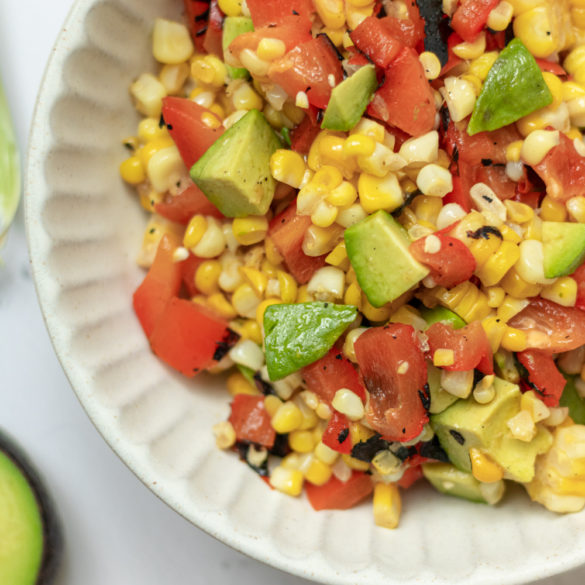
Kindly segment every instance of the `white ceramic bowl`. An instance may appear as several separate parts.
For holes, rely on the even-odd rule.
[[[400,528],[393,532],[373,526],[370,502],[347,512],[313,512],[304,498],[293,499],[272,491],[233,454],[216,450],[210,427],[228,414],[227,393],[210,376],[188,381],[163,366],[152,354],[131,307],[131,295],[144,273],[134,265],[146,219],[132,192],[123,185],[116,170],[124,154],[119,142],[135,130],[137,119],[128,96],[128,84],[142,71],[154,68],[149,49],[149,29],[154,16],[180,17],[181,0],[79,0],[74,6],[51,57],[39,97],[30,142],[26,196],[27,225],[35,280],[44,315],[56,352],[83,406],[107,442],[150,489],[191,522],[229,545],[257,559],[294,574],[326,583],[501,585],[522,583],[566,570],[585,561],[585,514],[558,517],[535,505],[519,489],[508,495],[504,504],[494,509],[439,495],[420,484],[405,494]]]

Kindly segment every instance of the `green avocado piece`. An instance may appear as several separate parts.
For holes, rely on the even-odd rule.
[[[577,223],[543,221],[542,226],[542,237],[544,257],[544,273],[546,278],[554,278],[571,274],[575,271],[585,258],[585,224]]]
[[[244,115],[241,119],[222,134],[193,166],[190,173],[192,179],[214,205],[227,217],[243,217],[249,215],[265,215],[272,201],[276,184],[270,172],[270,156],[282,145],[262,113],[254,108]]]
[[[417,261],[409,252],[410,239],[402,226],[386,211],[379,210],[347,229],[344,235],[347,253],[356,274],[358,282],[371,304],[376,308],[394,300],[414,286],[429,274],[429,270]]]
[[[520,411],[521,392],[518,386],[497,377],[494,382],[495,396],[489,404],[479,404],[471,397],[464,400],[459,400],[441,413],[431,415],[431,425],[453,465],[462,471],[471,472],[470,448],[478,448],[485,452],[504,469],[507,478],[523,483],[531,481],[534,476],[536,457],[549,449],[552,443],[552,435],[544,427],[540,427],[534,439],[529,442],[520,441],[512,436],[507,426],[508,420]]]
[[[521,40],[516,38],[509,43],[501,53],[489,72],[476,102],[467,130],[469,136],[484,131],[492,131],[512,123],[527,115],[552,103],[553,97],[545,82],[541,71],[532,55],[524,45]]]
[[[279,380],[324,356],[343,332],[357,317],[357,309],[353,306],[322,302],[310,302],[295,304],[277,304],[268,306],[264,313],[263,324],[265,335],[265,354],[268,373],[271,380]]]
[[[338,85],[333,88],[329,102],[325,111],[321,128],[339,131],[349,131],[359,122],[378,84],[374,65],[370,64],[362,67]]]
[[[433,414],[437,414],[443,411],[459,399],[459,398],[441,388],[441,370],[429,362],[427,362],[427,383],[429,387],[430,401],[429,413]]]
[[[436,489],[442,493],[480,503],[487,503],[487,502],[481,491],[481,483],[469,472],[462,471],[447,463],[423,463],[422,470],[424,476],[433,486]]]
[[[231,42],[238,36],[244,33],[253,31],[254,27],[251,18],[242,16],[226,16],[223,22],[222,43],[222,48],[224,55],[224,62],[226,52]],[[246,79],[249,75],[248,70],[244,68],[227,65],[228,75],[233,79]]]
[[[585,401],[579,394],[575,386],[575,376],[563,374],[567,382],[560,399],[559,406],[569,407],[569,415],[576,424],[585,424]]]
[[[463,328],[466,324],[466,323],[462,318],[448,308],[440,306],[429,309],[425,308],[421,310],[421,315],[429,327],[435,323],[440,322],[450,325],[455,329]]]

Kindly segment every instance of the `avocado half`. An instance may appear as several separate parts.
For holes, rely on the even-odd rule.
[[[62,532],[54,506],[37,473],[27,457],[11,438],[0,432],[0,583],[14,585],[49,585],[56,574],[63,548]]]

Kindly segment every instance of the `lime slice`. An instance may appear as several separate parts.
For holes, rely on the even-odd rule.
[[[16,213],[21,192],[20,161],[10,114],[2,86],[0,80],[0,243]]]

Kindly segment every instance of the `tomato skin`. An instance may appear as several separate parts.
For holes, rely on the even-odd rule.
[[[296,214],[296,201],[288,206],[285,210],[271,221],[269,226],[268,235],[271,239],[282,256],[289,271],[301,285],[309,281],[314,272],[325,265],[325,255],[315,257],[307,256],[302,249],[305,232],[312,224],[310,217]]]
[[[156,324],[161,317],[170,299],[178,294],[181,283],[181,270],[180,263],[173,262],[173,252],[180,244],[178,237],[171,234],[165,234],[159,244],[154,261],[144,279],[134,293],[133,298],[133,308],[147,337],[150,338]]]
[[[250,0],[247,4],[255,29],[262,27],[272,26],[277,26],[292,18],[298,27],[310,32],[311,24],[310,14],[315,11],[312,4],[311,0]]]
[[[322,442],[327,446],[333,450],[345,454],[351,454],[352,446],[352,442],[349,433],[349,421],[346,416],[336,411],[334,411],[322,436]]]
[[[425,76],[424,69],[418,58],[417,54],[412,48],[404,47],[386,71],[386,75],[384,83],[376,92],[368,107],[368,113],[372,116],[397,127],[412,136],[419,136],[431,131],[434,127],[436,111],[433,92]]]
[[[276,437],[276,433],[271,424],[271,419],[269,414],[264,407],[264,396],[258,396],[238,394],[234,398],[231,404],[231,412],[228,419],[234,428],[237,441],[247,441],[264,446],[269,449],[273,447]]]
[[[278,84],[294,99],[298,92],[306,92],[310,104],[323,109],[327,106],[333,86],[329,83],[329,75],[333,76],[335,85],[339,84],[343,78],[342,66],[329,42],[323,36],[318,36],[310,41],[300,44],[280,58],[272,62],[268,73],[269,79]]]
[[[369,392],[369,400],[366,409],[368,423],[388,441],[408,441],[419,435],[429,418],[423,402],[427,396],[427,371],[424,355],[420,348],[414,328],[408,325],[398,324],[389,324],[382,327],[374,327],[367,330],[359,336],[354,346],[364,385]],[[397,373],[402,362],[408,364],[407,373]]]
[[[196,47],[198,52],[203,52],[204,48],[205,32],[209,15],[209,11],[210,5],[209,1],[197,0],[184,0],[185,17],[189,28],[192,39]]]
[[[551,353],[565,352],[585,344],[585,312],[575,307],[564,307],[548,300],[537,297],[532,299],[529,305],[509,321],[509,326],[525,331],[527,335],[528,349],[539,349]]]
[[[215,117],[221,123],[220,119],[211,111],[186,98],[168,96],[163,99],[162,115],[169,130],[170,135],[176,145],[188,170],[222,134],[224,130],[222,126],[212,129],[202,121],[202,115],[207,114]]]
[[[582,264],[571,276],[577,283],[577,297],[575,306],[581,310],[585,311],[585,264]]]
[[[559,405],[559,401],[567,381],[559,371],[551,355],[545,352],[537,350],[527,350],[515,354],[519,361],[526,369],[528,373],[528,389],[534,390],[547,407],[555,407]]]
[[[423,477],[422,469],[420,463],[414,466],[410,466],[405,470],[403,475],[400,480],[397,481],[397,485],[403,489],[407,489],[411,487],[414,483]]]
[[[209,15],[207,23],[207,28],[204,37],[203,44],[203,48],[205,52],[216,55],[223,60],[222,35],[223,21],[225,16],[219,7],[218,0],[211,0],[209,4]]]
[[[200,371],[209,367],[214,363],[214,355],[217,349],[217,345],[227,337],[229,332],[226,321],[190,301],[174,297],[167,303],[150,336],[151,347],[154,353],[162,360],[172,367],[188,377],[192,377]]]
[[[309,389],[316,394],[324,401],[330,405],[337,391],[342,388],[346,388],[352,391],[360,397],[365,404],[366,396],[365,390],[360,380],[358,372],[349,360],[343,356],[341,352],[333,348],[322,358],[302,369],[302,375]]]
[[[585,159],[576,150],[572,141],[565,134],[559,133],[560,143],[549,151],[542,161],[537,165],[533,167],[536,172],[545,183],[547,194],[553,198],[561,201],[565,201],[575,196],[582,195],[585,190]]]
[[[369,16],[358,25],[350,34],[352,40],[359,50],[369,57],[375,64],[384,69],[387,68],[403,48],[403,44],[393,36],[390,27],[385,26],[392,17],[385,17],[381,19],[374,16]]]
[[[318,134],[320,133],[321,129],[319,125],[313,122],[310,116],[306,115],[297,127],[295,127],[291,132],[291,149],[303,155],[308,154],[311,146]]]
[[[434,253],[425,252],[426,239],[431,236],[420,238],[412,242],[409,249],[414,258],[428,267],[431,271],[430,275],[437,285],[450,288],[471,278],[476,268],[475,258],[468,248],[458,239],[442,233],[434,233],[433,236],[439,239],[441,246],[438,252]]]
[[[191,183],[186,188],[176,195],[170,197],[161,202],[155,204],[155,211],[160,215],[172,221],[179,223],[183,225],[187,225],[192,217],[197,214],[215,217],[219,219],[224,217],[222,213],[211,203],[197,185]]]
[[[354,470],[347,482],[342,482],[333,475],[325,485],[317,486],[308,482],[305,485],[307,496],[312,507],[315,511],[330,509],[344,510],[354,507],[371,494],[373,490],[373,483],[370,476],[362,472]]]
[[[499,0],[463,0],[453,15],[451,22],[452,29],[456,32],[466,41],[472,43],[487,24],[490,11],[498,5]]]
[[[426,330],[430,350],[429,355],[431,359],[437,349],[451,349],[454,353],[454,363],[449,366],[443,366],[443,369],[450,371],[466,371],[476,368],[486,375],[493,374],[493,363],[491,347],[485,331],[479,322],[475,321],[459,329],[455,329],[450,325],[440,322],[435,323]]]
[[[183,284],[189,297],[192,297],[198,294],[199,292],[195,284],[195,275],[198,268],[206,259],[198,257],[191,253],[186,259],[180,263],[181,276]]]

